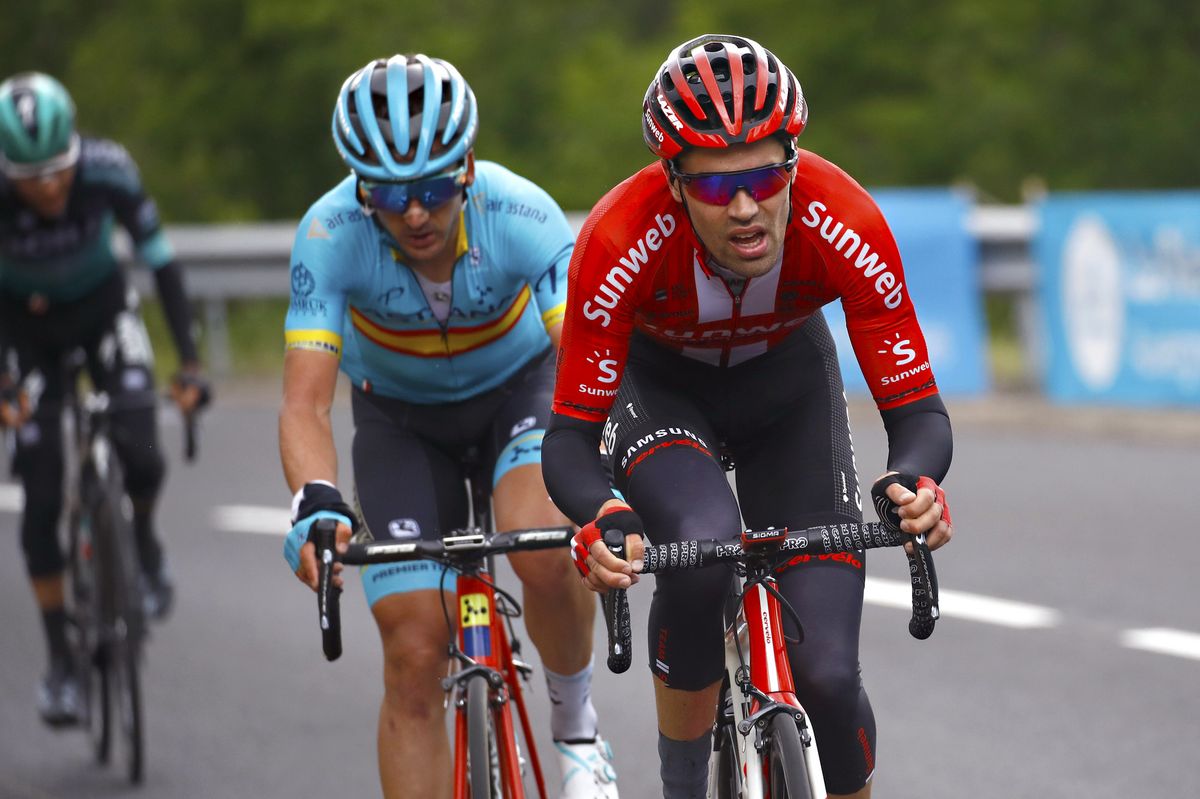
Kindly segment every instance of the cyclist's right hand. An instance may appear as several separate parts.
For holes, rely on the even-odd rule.
[[[309,528],[317,519],[332,518],[338,522],[336,544],[339,552],[345,552],[354,528],[353,512],[343,500],[336,487],[324,481],[307,482],[293,500],[293,527],[286,537],[283,550],[285,558],[296,577],[315,591],[318,587],[318,569],[315,546],[308,542]],[[341,577],[342,563],[334,563],[334,585],[341,589],[343,581]]]
[[[644,545],[642,539],[644,528],[642,521],[630,507],[617,500],[605,502],[598,517],[579,530],[573,538],[571,551],[573,562],[588,588],[599,593],[604,593],[613,588],[624,589],[638,582]],[[604,532],[616,529],[625,534],[626,559],[622,560],[612,553],[603,542]]]
[[[5,379],[0,386],[0,428],[9,428],[16,429],[23,425],[32,416],[32,409],[27,392]]]
[[[339,514],[325,512],[321,512],[311,517],[301,520],[294,525],[285,542],[285,556],[293,567],[293,572],[299,580],[315,591],[318,589],[319,573],[315,545],[307,541],[310,527],[319,518],[334,518],[338,520],[336,542],[338,553],[344,553],[347,549],[352,533],[349,519]],[[343,580],[341,576],[343,564],[335,561],[333,568],[333,585],[339,589],[343,587]],[[298,549],[292,545],[299,542]]]

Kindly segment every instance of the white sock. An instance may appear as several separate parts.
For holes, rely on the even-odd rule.
[[[551,705],[551,731],[554,740],[566,742],[594,741],[597,731],[597,715],[590,696],[593,662],[589,661],[587,667],[572,675],[560,675],[543,666]]]

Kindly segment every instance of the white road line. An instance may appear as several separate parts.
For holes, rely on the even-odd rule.
[[[253,533],[284,536],[291,530],[290,511],[278,507],[249,505],[223,505],[214,509],[212,516],[212,524],[214,528],[226,532]]]
[[[940,590],[939,595],[941,615],[1020,629],[1048,628],[1056,626],[1061,621],[1061,614],[1051,608],[953,590]],[[869,577],[866,582],[865,601],[872,604],[911,610],[911,588],[908,582]]]
[[[1144,628],[1124,631],[1121,636],[1121,644],[1126,647],[1150,652],[1200,660],[1200,634],[1165,628]]]
[[[1061,613],[1051,608],[960,591],[942,589],[940,593],[940,608],[943,616],[1019,629],[1041,629],[1054,627],[1061,623]],[[280,507],[252,505],[224,505],[213,510],[212,523],[214,528],[227,532],[275,535],[285,535],[291,527],[289,510]],[[1161,654],[1200,659],[1200,635],[1166,628],[1148,628],[1123,632],[1120,640],[1123,646]],[[911,591],[909,582],[870,577],[866,581],[864,600],[869,604],[905,610],[911,609]],[[0,485],[0,510],[19,510],[21,506],[20,486]]]
[[[21,486],[12,484],[0,484],[0,512],[11,512],[15,513],[21,511],[24,503],[23,494],[23,490]]]

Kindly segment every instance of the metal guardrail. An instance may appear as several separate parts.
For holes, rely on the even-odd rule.
[[[290,293],[289,263],[297,222],[272,222],[251,224],[167,225],[166,233],[186,269],[189,294],[201,303],[208,337],[208,367],[218,377],[231,372],[231,347],[227,324],[227,301],[234,299],[284,298]],[[973,207],[965,224],[979,244],[981,260],[980,285],[986,294],[1011,296],[1015,299],[1027,363],[1034,364],[1036,336],[1033,294],[1036,276],[1029,247],[1037,226],[1037,216],[1026,206],[996,206],[982,205]],[[151,281],[145,269],[133,269],[132,276],[140,292],[151,291]],[[574,230],[578,232],[587,214],[578,212],[566,214]],[[117,240],[118,253],[127,259],[131,252],[127,241]]]

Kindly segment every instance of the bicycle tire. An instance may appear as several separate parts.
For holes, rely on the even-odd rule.
[[[110,656],[99,648],[91,653],[88,666],[89,679],[94,680],[89,686],[89,714],[93,714],[90,730],[94,754],[98,763],[107,764],[111,758],[112,744],[112,678],[108,662]]]
[[[110,457],[95,509],[94,520],[101,523],[92,529],[95,535],[105,537],[104,550],[107,555],[101,577],[107,581],[104,588],[109,604],[109,642],[107,663],[109,668],[109,725],[114,719],[121,739],[126,776],[133,785],[141,784],[144,774],[144,730],[139,661],[144,629],[144,617],[137,580],[139,572],[132,521],[127,511],[122,468],[114,457]]]
[[[789,713],[775,713],[769,723],[770,739],[768,749],[768,785],[772,799],[817,799],[812,796],[808,770],[804,755],[804,747],[795,718]]]
[[[70,543],[70,559],[71,617],[74,634],[72,640],[73,658],[84,694],[84,721],[97,762],[103,764],[109,762],[111,750],[110,676],[107,651],[100,641],[101,598],[97,589],[98,575],[96,556],[91,540],[91,518],[73,506],[68,512],[68,539]]]
[[[467,735],[468,757],[468,781],[471,799],[500,799],[500,794],[492,792],[498,783],[494,768],[495,759],[493,755],[496,747],[495,734],[490,705],[489,686],[485,678],[480,677],[467,681]]]
[[[137,785],[142,783],[144,775],[144,745],[140,677],[136,654],[127,643],[116,647],[114,672],[116,676],[114,682],[117,689],[113,698],[120,729],[122,734],[126,774],[131,783]]]

